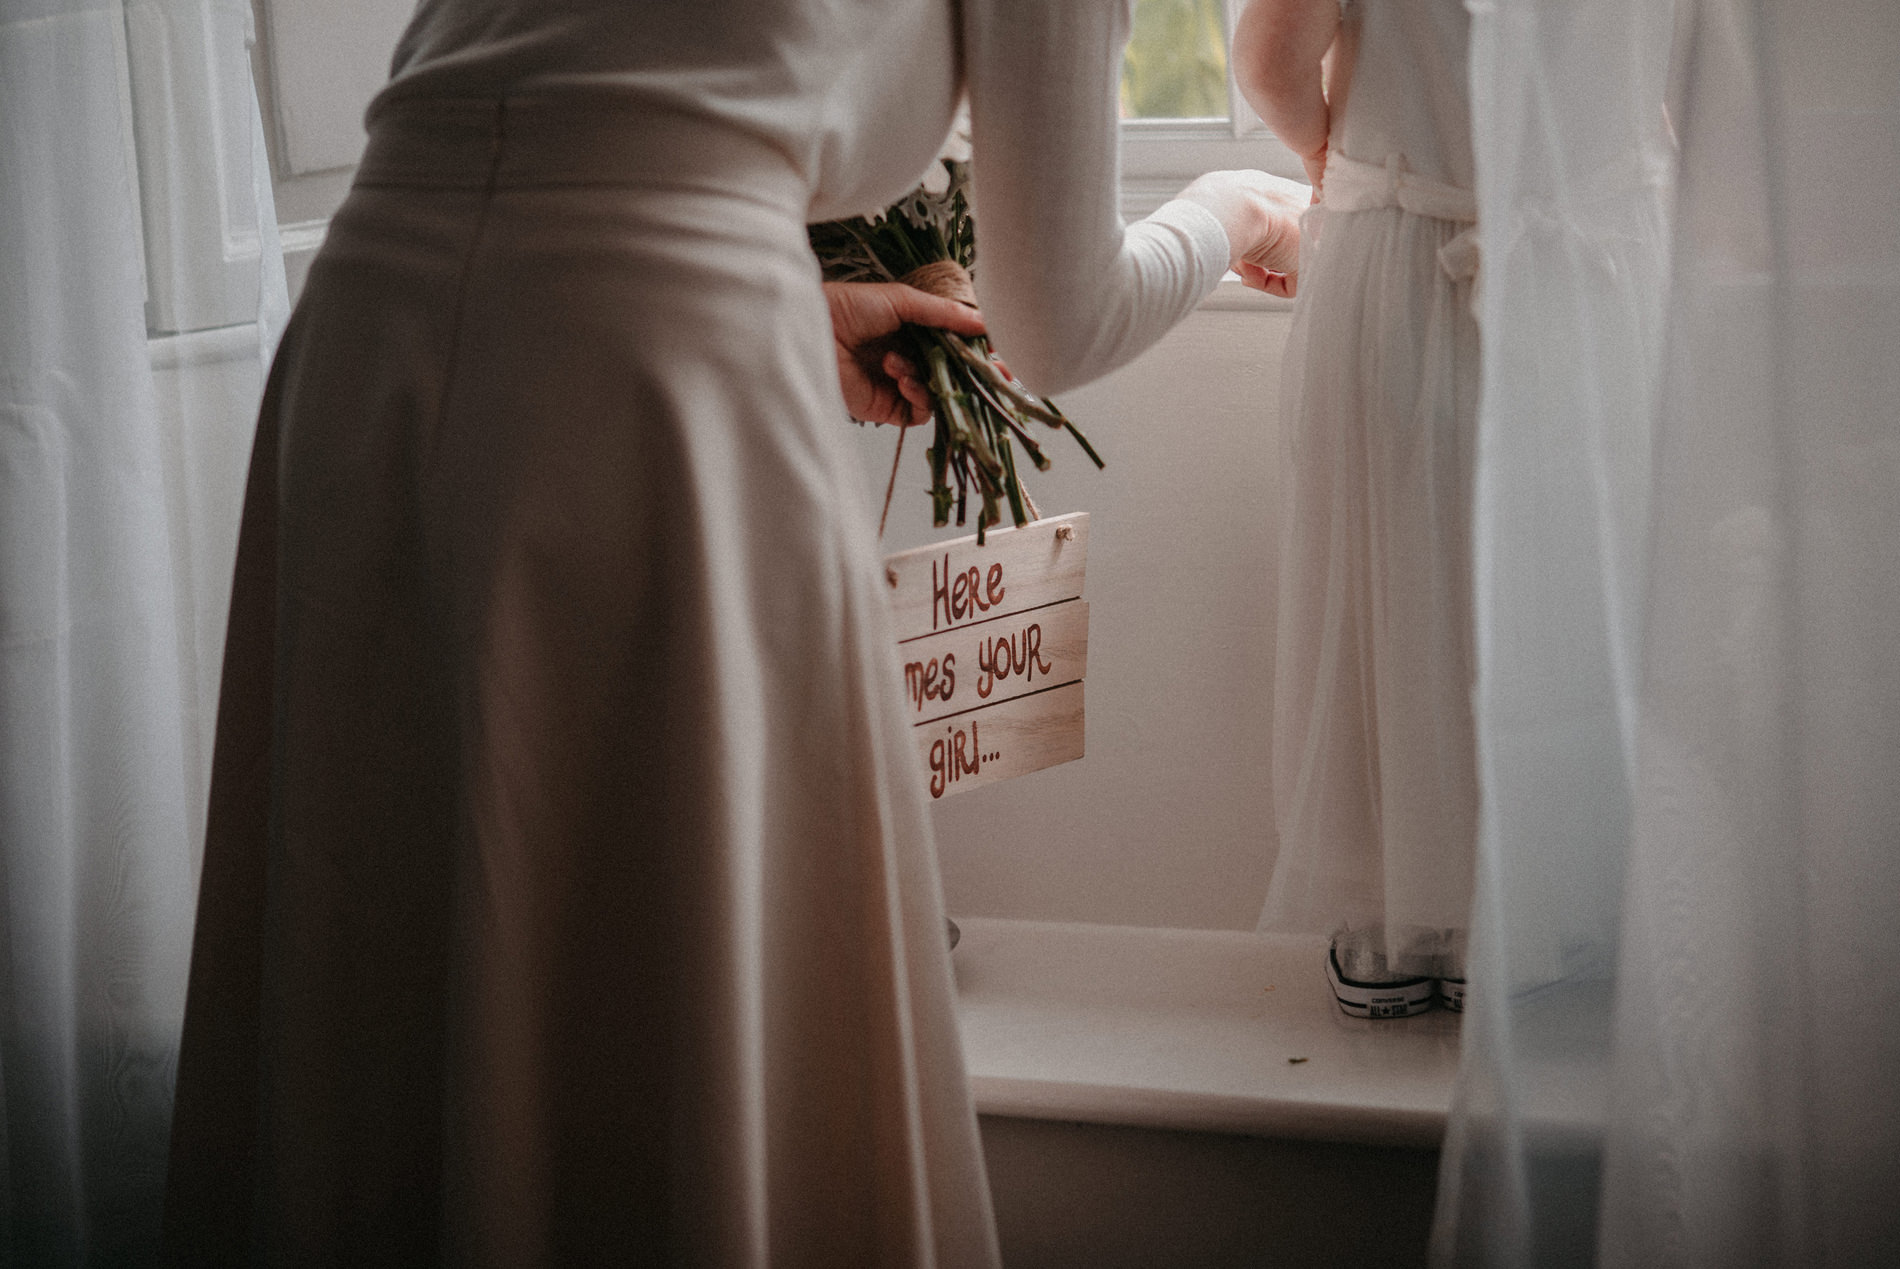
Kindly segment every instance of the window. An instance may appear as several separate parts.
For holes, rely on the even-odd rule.
[[[1227,120],[1230,109],[1227,66],[1227,28],[1221,0],[1136,0],[1130,42],[1125,56],[1121,89],[1123,118]]]
[[[1304,180],[1298,158],[1271,135],[1238,93],[1227,56],[1234,19],[1243,0],[1134,0],[1131,38],[1124,62],[1121,93],[1123,214],[1132,218],[1150,213],[1196,175],[1215,169],[1253,167]]]
[[[262,134],[252,95],[250,56],[254,20],[247,0],[132,0],[124,5],[124,99],[134,144],[128,164],[137,174],[144,231],[148,331],[153,337],[253,323],[257,319],[262,225],[253,162],[261,156]]]

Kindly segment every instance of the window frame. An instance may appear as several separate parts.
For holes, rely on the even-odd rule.
[[[127,0],[120,11],[120,86],[129,144],[127,160],[140,208],[148,336],[156,338],[256,323],[268,221],[260,208],[257,164],[263,161],[263,134],[251,80],[251,52],[255,39],[254,13],[247,0]]]
[[[1251,168],[1302,181],[1306,179],[1300,158],[1271,133],[1238,89],[1231,53],[1240,0],[1221,0],[1228,52],[1226,77],[1229,108],[1227,117],[1122,119],[1120,126],[1121,209],[1125,218],[1132,220],[1150,214],[1196,177],[1213,170]]]

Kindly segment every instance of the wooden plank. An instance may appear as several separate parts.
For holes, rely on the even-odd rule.
[[[1078,598],[899,643],[910,720],[921,723],[1022,696],[1085,677],[1089,604]]]
[[[933,800],[1084,757],[1084,684],[1079,681],[919,725],[913,728],[926,769],[927,783]]]
[[[992,530],[980,548],[974,536],[891,555],[885,562],[894,631],[902,641],[1081,596],[1088,539],[1088,513],[1082,512],[1033,522],[1021,528]]]

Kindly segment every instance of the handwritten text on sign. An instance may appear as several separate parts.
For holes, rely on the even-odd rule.
[[[988,534],[988,544],[978,548],[974,536],[890,556],[885,564],[904,677],[905,703],[916,730],[933,798],[1036,771],[1084,756],[1083,678],[1086,670],[1088,606],[1080,597],[1085,572],[1088,516],[1080,513]]]

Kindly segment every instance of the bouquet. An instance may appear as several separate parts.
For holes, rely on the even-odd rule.
[[[1038,470],[1048,471],[1051,461],[1033,435],[1038,425],[1070,433],[1099,469],[1104,463],[1079,429],[1048,399],[1031,393],[997,360],[986,337],[967,337],[936,328],[905,326],[913,362],[923,369],[933,406],[934,440],[927,452],[934,526],[947,525],[953,508],[958,526],[964,525],[971,489],[978,496],[977,539],[1001,520],[1001,505],[1007,502],[1015,526],[1040,518],[1018,475],[1017,446]],[[974,305],[970,272],[976,260],[975,231],[967,200],[968,160],[951,149],[938,159],[917,189],[881,213],[810,225],[809,239],[828,281],[895,281]],[[902,428],[883,510],[887,518],[903,444]]]

